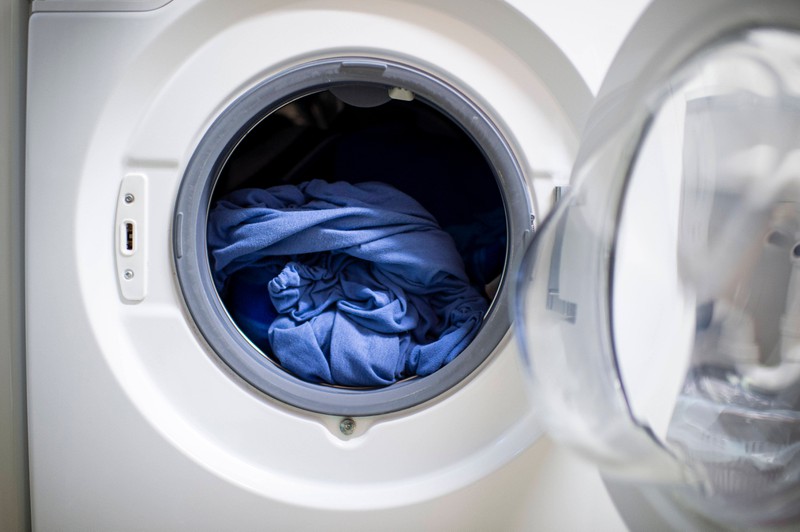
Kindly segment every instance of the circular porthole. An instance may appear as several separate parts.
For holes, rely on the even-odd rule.
[[[490,119],[462,93],[444,81],[411,66],[371,58],[324,59],[294,67],[262,82],[230,105],[209,128],[187,166],[178,195],[173,224],[173,249],[177,274],[184,300],[198,329],[212,350],[236,373],[259,391],[295,407],[321,413],[354,416],[374,415],[406,409],[441,395],[470,375],[489,357],[509,328],[505,273],[516,260],[525,233],[530,230],[531,216],[524,180],[508,145]],[[216,225],[218,209],[255,194],[273,198],[308,191],[312,187],[327,187],[323,193],[336,196],[346,190],[360,194],[396,194],[391,201],[409,202],[437,225],[420,230],[425,234],[446,234],[462,264],[470,291],[485,300],[473,332],[441,367],[417,375],[398,373],[398,380],[379,385],[353,385],[302,374],[302,360],[294,365],[270,346],[273,331],[259,306],[271,296],[251,281],[239,282],[235,274],[222,274],[216,246],[221,237],[231,239],[226,243],[247,247],[249,242],[236,242],[246,213],[223,230]],[[306,233],[294,235],[288,230],[280,260],[288,261],[297,254],[316,257],[320,252]],[[422,262],[435,260],[430,243],[415,250],[413,237],[409,248]],[[338,232],[351,223],[351,233],[374,228],[347,222],[334,228]],[[302,349],[301,338],[289,336],[287,350]],[[270,203],[262,197],[249,205]],[[299,207],[289,200],[283,210]],[[257,256],[249,264],[265,265]],[[273,235],[273,226],[266,226],[265,234]]]

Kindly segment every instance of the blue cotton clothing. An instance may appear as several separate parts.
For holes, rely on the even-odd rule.
[[[443,228],[453,239],[456,247],[465,264],[465,269],[473,284],[478,287],[482,287],[488,284],[500,274],[504,265],[507,240],[504,208],[499,208],[486,212],[476,213],[471,223],[456,225],[451,225]]]
[[[354,184],[316,180],[300,184],[236,191],[219,200],[209,214],[207,236],[214,281],[236,323],[257,346],[277,359],[286,370],[307,381],[352,386],[382,386],[413,375],[429,375],[449,362],[463,350],[478,331],[488,303],[471,285],[453,240],[415,200],[386,184],[373,182]]]

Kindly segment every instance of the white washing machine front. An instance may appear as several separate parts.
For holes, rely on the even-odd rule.
[[[225,2],[196,1],[95,3],[52,0],[35,3],[30,29],[26,201],[26,264],[30,456],[34,527],[45,529],[217,529],[224,528],[471,529],[598,525],[614,530],[623,527],[595,472],[571,461],[543,439],[528,397],[507,310],[512,278],[534,226],[548,213],[556,187],[567,185],[580,127],[591,104],[590,92],[564,55],[531,21],[505,3],[413,2]],[[311,118],[331,100],[336,114],[348,105],[369,111],[391,105],[460,135],[464,158],[479,156],[488,172],[463,186],[450,186],[440,204],[470,206],[469,194],[490,183],[500,209],[504,250],[489,308],[475,340],[454,361],[429,375],[370,390],[324,385],[297,378],[259,348],[211,280],[206,220],[220,189],[237,186],[227,173],[254,137],[286,138],[273,119],[308,111]],[[407,162],[395,156],[377,169],[386,173]],[[580,514],[562,511],[581,500],[593,511]]]

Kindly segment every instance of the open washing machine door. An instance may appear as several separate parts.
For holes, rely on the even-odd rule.
[[[793,1],[752,2],[721,0],[710,2],[655,2],[637,23],[609,71],[586,130],[573,175],[573,187],[540,230],[526,254],[516,288],[515,313],[531,395],[550,435],[598,463],[604,473],[654,487],[671,505],[725,527],[797,526],[800,518],[800,81],[800,4]]]

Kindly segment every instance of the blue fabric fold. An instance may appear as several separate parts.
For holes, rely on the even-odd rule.
[[[214,282],[233,318],[250,340],[294,375],[309,382],[368,387],[383,386],[413,375],[429,375],[449,362],[463,350],[477,333],[488,305],[483,296],[471,285],[453,240],[414,199],[386,184],[373,182],[355,184],[314,180],[302,184],[238,190],[219,200],[209,212],[207,238]]]
[[[477,287],[482,287],[489,283],[501,273],[504,265],[507,241],[505,217],[505,209],[498,208],[490,211],[476,213],[472,221],[466,224],[452,225],[443,228],[453,239],[456,247],[465,264],[465,269],[473,284]]]

